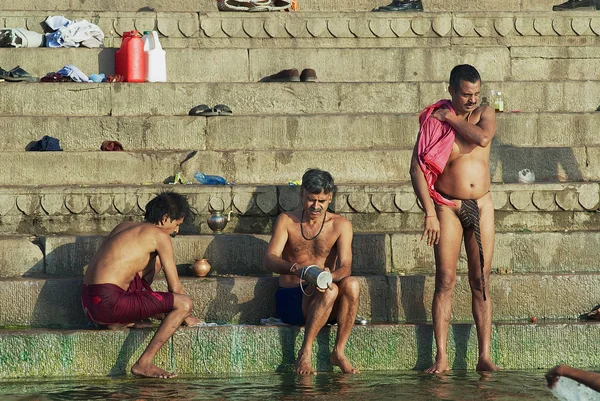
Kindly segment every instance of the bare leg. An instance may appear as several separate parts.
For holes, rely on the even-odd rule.
[[[158,255],[151,259],[148,264],[146,268],[141,272],[141,276],[148,284],[152,284],[152,283],[156,276],[160,273],[162,269],[162,265],[160,261],[160,257]],[[205,322],[195,317],[190,315],[184,319],[183,325],[190,327],[195,327]],[[156,319],[162,320],[166,317],[163,316],[157,316]],[[137,326],[131,328],[139,328],[138,323],[133,323]]]
[[[159,368],[154,365],[154,357],[159,350],[164,344],[174,333],[181,324],[185,318],[189,316],[192,310],[192,302],[190,298],[184,295],[174,294],[174,301],[173,310],[169,312],[162,322],[148,346],[139,359],[131,368],[131,373],[137,376],[147,377],[166,378],[175,377],[176,375]]]
[[[360,288],[358,280],[354,277],[346,277],[337,283],[338,287],[338,296],[331,315],[337,319],[338,327],[336,341],[333,351],[330,357],[331,364],[340,367],[343,373],[359,373],[358,369],[354,368],[348,359],[345,355],[345,348],[356,318]]]
[[[301,374],[316,374],[311,365],[312,347],[314,341],[319,331],[327,322],[338,294],[338,285],[332,284],[328,290],[321,292],[315,290],[311,297],[304,296],[302,306],[303,312],[306,317],[305,333],[303,343],[299,351],[296,363],[296,373]]]
[[[472,296],[472,309],[477,331],[479,356],[476,371],[494,371],[499,369],[492,361],[490,356],[492,320],[492,303],[489,291],[489,279],[493,254],[495,232],[494,225],[494,210],[491,197],[489,193],[478,201],[480,209],[480,225],[481,239],[484,256],[485,287],[487,300],[483,300],[483,291],[481,279],[481,271],[479,249],[472,228],[465,233],[465,246],[468,259],[469,279]]]
[[[456,280],[456,268],[462,240],[462,227],[455,210],[446,206],[437,206],[437,214],[440,224],[440,239],[438,244],[434,246],[436,265],[436,271],[435,290],[432,305],[432,318],[437,351],[435,362],[430,368],[426,369],[426,373],[441,373],[450,370],[447,357],[447,342],[452,302],[452,294]]]

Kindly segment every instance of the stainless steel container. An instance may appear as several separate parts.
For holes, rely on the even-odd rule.
[[[321,289],[327,289],[328,285],[332,283],[332,274],[328,271],[322,270],[319,266],[315,265],[310,265],[305,268],[303,276],[303,279]]]

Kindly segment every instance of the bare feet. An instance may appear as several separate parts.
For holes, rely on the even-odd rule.
[[[343,373],[349,373],[353,374],[360,373],[359,369],[354,368],[346,356],[342,353],[333,352],[330,357],[330,361],[332,365],[337,366],[341,369]]]
[[[184,319],[184,321],[182,325],[189,327],[197,327],[201,325],[205,322],[193,316],[188,316],[188,317]]]
[[[311,354],[300,351],[298,355],[298,359],[297,359],[295,364],[296,368],[296,373],[302,375],[316,375],[316,372],[312,369],[311,364]]]
[[[450,370],[446,359],[441,359],[443,358],[437,359],[436,357],[436,362],[429,368],[424,371],[427,373],[437,374],[446,372]]]
[[[157,378],[164,378],[164,379],[176,377],[177,375],[173,373],[163,370],[152,364],[147,366],[141,366],[138,361],[137,363],[133,365],[131,369],[131,373],[136,376],[142,377]]]
[[[480,358],[476,367],[476,371],[497,371],[501,370],[498,366],[493,363],[489,358]]]

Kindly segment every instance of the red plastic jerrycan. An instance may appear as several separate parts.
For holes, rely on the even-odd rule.
[[[120,49],[116,52],[115,59],[115,73],[124,77],[124,81],[129,82],[144,82],[146,73],[144,46],[143,42],[140,37],[138,32],[134,30],[135,31],[124,32],[122,43]]]

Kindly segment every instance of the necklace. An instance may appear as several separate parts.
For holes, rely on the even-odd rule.
[[[319,236],[323,229],[326,218],[326,214],[327,212],[325,210],[324,216],[321,227],[320,228],[318,232],[315,236],[311,238],[307,238],[305,234],[304,235],[303,224],[302,226],[304,214],[304,210],[302,210],[301,222],[300,223],[301,233],[304,239],[308,241],[311,241],[315,239]]]

